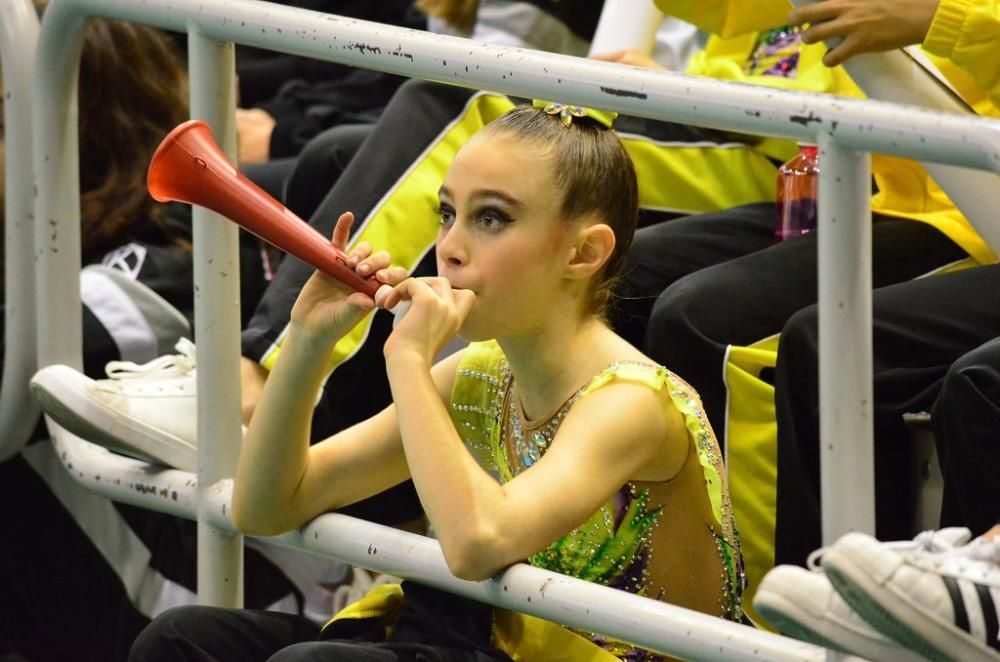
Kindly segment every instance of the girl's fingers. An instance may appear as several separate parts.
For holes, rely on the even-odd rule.
[[[375,275],[379,281],[396,285],[378,304],[385,309],[391,309],[401,301],[418,299],[424,297],[431,296],[445,301],[458,303],[457,293],[461,292],[463,297],[474,299],[474,294],[468,290],[453,290],[450,283],[447,279],[439,277],[409,278],[403,269],[397,267],[380,271]]]
[[[826,52],[822,60],[827,67],[833,67],[842,63],[854,55],[862,51],[859,47],[859,38],[852,33],[834,48]]]
[[[802,33],[802,39],[804,43],[809,44],[818,43],[833,38],[844,37],[847,32],[846,26],[841,22],[837,21],[827,21],[829,22],[816,23],[812,24],[811,27]]]
[[[380,282],[391,285],[395,285],[405,280],[409,277],[407,270],[397,266],[380,269],[376,272],[376,279]]]
[[[453,300],[453,291],[450,283],[447,279],[440,277],[431,277],[429,278],[420,279],[422,283],[426,284],[428,288],[432,291],[439,297],[445,300]]]
[[[371,256],[372,252],[371,245],[367,242],[361,241],[352,248],[348,255],[348,264],[353,267],[355,267]]]
[[[789,23],[795,25],[801,25],[805,23],[815,24],[824,21],[839,17],[844,10],[833,2],[825,1],[798,7],[792,10],[788,17]]]
[[[460,319],[465,320],[469,313],[473,304],[475,303],[475,295],[471,290],[457,289],[453,291],[453,295]]]
[[[354,220],[354,216],[352,212],[346,211],[339,216],[335,225],[332,237],[332,244],[341,250],[345,250],[350,236],[350,230]]]
[[[368,249],[369,254],[359,259],[356,270],[360,275],[365,276],[375,273],[390,266],[391,261],[391,257],[387,251],[379,251],[374,253],[370,253],[370,247]]]
[[[400,301],[410,298],[410,287],[415,279],[407,278],[397,283],[379,303],[380,306],[387,310],[394,308]],[[381,279],[377,274],[377,279]]]
[[[351,305],[360,311],[366,312],[375,308],[375,304],[371,297],[365,294],[358,292],[354,292],[347,298],[347,303]]]
[[[588,55],[589,58],[602,61],[613,62],[619,62],[628,53],[628,49],[615,50],[617,51],[599,53]]]

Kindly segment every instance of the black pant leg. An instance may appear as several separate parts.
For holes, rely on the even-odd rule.
[[[295,644],[285,648],[268,658],[267,662],[398,662],[406,660],[423,658],[402,657],[393,651],[373,644],[348,642],[328,641],[319,641]]]
[[[133,643],[128,659],[135,662],[263,662],[282,649],[297,643],[316,640],[320,627],[304,617],[279,612],[252,610],[226,609],[214,607],[192,606],[171,609],[156,617]]]
[[[374,124],[359,124],[357,125],[341,125],[324,131],[309,141],[297,159],[294,169],[286,182],[284,190],[284,204],[302,218],[311,218],[319,206],[343,173],[363,142],[374,130]]]
[[[654,305],[646,337],[646,353],[690,382],[700,393],[709,420],[724,442],[726,390],[723,380],[723,365],[729,345],[746,345],[776,334],[795,312],[815,303],[817,296],[816,256],[816,232],[771,245],[760,251],[707,268],[680,279],[665,291]],[[911,279],[963,258],[965,254],[952,242],[930,225],[913,221],[881,220],[873,224],[873,283],[877,287]]]
[[[0,464],[0,482],[7,496],[0,501],[0,520],[3,532],[0,547],[0,640],[32,662],[63,662],[67,660],[110,662],[126,660],[129,644],[149,621],[133,604],[118,575],[46,484],[21,455]]]
[[[978,536],[996,524],[1000,513],[1000,388],[1000,338],[990,341],[959,358],[948,371],[931,415],[944,479],[944,495],[941,517],[941,526],[967,526]],[[1000,286],[1000,273],[993,269],[996,282],[995,287]],[[1000,337],[1000,324],[992,330]]]
[[[705,268],[766,248],[774,243],[773,230],[775,219],[774,203],[766,202],[718,212],[701,214],[662,222],[639,229],[636,233],[615,292],[611,321],[616,331],[636,347],[643,347],[646,330],[654,303],[665,289],[683,277]]]
[[[663,364],[686,380],[699,392],[709,421],[724,445],[726,393],[723,377],[723,366],[729,345],[746,345],[777,333],[786,319],[797,310],[816,300],[816,236],[809,234],[775,244],[771,236],[763,248],[695,271],[677,280],[660,294],[653,306],[643,348],[651,358]],[[709,230],[704,243],[710,246],[714,235],[724,236],[731,220],[739,226],[756,227],[757,234],[773,231],[774,208],[755,205],[717,214],[718,230]],[[674,251],[683,252],[683,246],[676,246]]]
[[[876,290],[873,299],[873,324],[877,518],[878,534],[884,539],[906,537],[912,521],[909,501],[899,498],[912,492],[907,483],[908,435],[901,418],[904,412],[930,409],[952,361],[1000,333],[1000,266],[986,266],[955,273],[912,280]],[[819,433],[817,313],[815,305],[793,316],[783,328],[775,379],[775,395],[778,425],[778,460],[776,562],[803,564],[808,553],[821,544],[819,485]],[[928,227],[914,222],[917,229]]]
[[[286,181],[291,175],[296,165],[297,159],[293,157],[284,157],[263,162],[244,165],[240,169],[246,177],[274,198],[278,200],[283,200]]]

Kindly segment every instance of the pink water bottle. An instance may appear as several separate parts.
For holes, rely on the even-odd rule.
[[[777,179],[777,220],[775,228],[775,239],[779,241],[811,232],[817,228],[817,202],[819,169],[818,162],[818,148],[814,145],[801,145],[799,153],[779,168]]]

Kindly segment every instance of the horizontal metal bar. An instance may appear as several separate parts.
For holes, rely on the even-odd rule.
[[[700,126],[816,142],[821,133],[831,134],[844,147],[1000,172],[1000,121],[968,116],[951,116],[893,104],[812,94],[637,68],[517,48],[494,46],[466,39],[350,19],[253,0],[202,0],[196,3],[171,0],[63,0],[55,5],[66,17],[92,13],[183,31],[194,26],[207,37],[371,69],[525,97],[552,98],[644,117]],[[59,29],[48,34],[58,40]]]
[[[414,580],[493,605],[530,614],[594,632],[599,632],[670,654],[701,660],[825,660],[823,649],[710,616],[522,564],[514,565],[491,580],[471,583],[454,577],[448,569],[438,541],[343,515],[329,513],[314,520],[299,530],[271,539],[285,545],[330,556],[380,572]],[[198,518],[197,475],[173,469],[162,469],[113,453],[74,436],[49,419],[49,429],[61,459],[73,478],[92,491],[109,499],[194,520]],[[232,480],[224,480],[204,488],[201,506],[203,519],[221,532],[235,532],[231,519]]]
[[[188,519],[196,519],[198,477],[193,473],[160,467],[114,453],[102,447],[75,436],[46,415],[47,428],[60,460],[72,478],[88,489],[109,499]]]
[[[413,580],[493,605],[541,617],[588,631],[598,632],[669,654],[698,660],[826,660],[826,650],[697,612],[518,563],[489,580],[474,583],[458,579],[449,572],[438,541],[340,514],[327,514],[313,520],[303,528],[269,540],[292,547],[327,555],[370,569]],[[191,519],[197,519],[197,477],[192,473],[166,469],[158,470],[138,461],[118,455],[77,438],[49,420],[53,440],[72,476],[87,488],[110,499]],[[235,532],[231,519],[232,480],[223,480],[204,489],[200,510],[205,520],[221,532]]]

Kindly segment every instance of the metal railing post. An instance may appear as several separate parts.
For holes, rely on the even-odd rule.
[[[82,328],[80,286],[81,255],[78,122],[78,75],[85,17],[75,12],[61,11],[65,4],[54,3],[46,10],[45,25],[51,27],[40,32],[36,55],[36,76],[33,89],[33,158],[34,181],[38,192],[35,202],[35,267],[37,319],[38,366],[60,363],[82,370]]]
[[[0,4],[0,57],[3,73],[5,158],[9,160],[5,172],[4,244],[5,248],[4,298],[5,316],[2,390],[0,394],[0,463],[21,452],[37,422],[39,410],[28,390],[28,382],[36,367],[36,342],[33,204],[31,130],[31,92],[33,81],[35,51],[39,29],[38,17],[30,0],[9,0]]]
[[[872,308],[872,272],[870,182],[870,153],[841,148],[830,135],[822,133],[819,137],[820,163],[818,238],[819,380],[820,401],[823,405],[820,418],[822,531],[824,544],[829,544],[852,529],[874,534],[873,354],[871,340]]]
[[[239,372],[240,327],[238,231],[236,226],[209,210],[195,206],[193,212],[195,299],[195,331],[197,342],[198,440],[199,507],[197,560],[199,601],[208,605],[238,607],[243,605],[243,536],[213,526],[207,519],[200,506],[208,501],[202,497],[214,483],[234,475],[241,441]],[[235,65],[233,44],[216,41],[193,29],[188,36],[191,96],[191,117],[207,121],[226,155],[235,162],[236,148],[234,117],[235,101]]]

